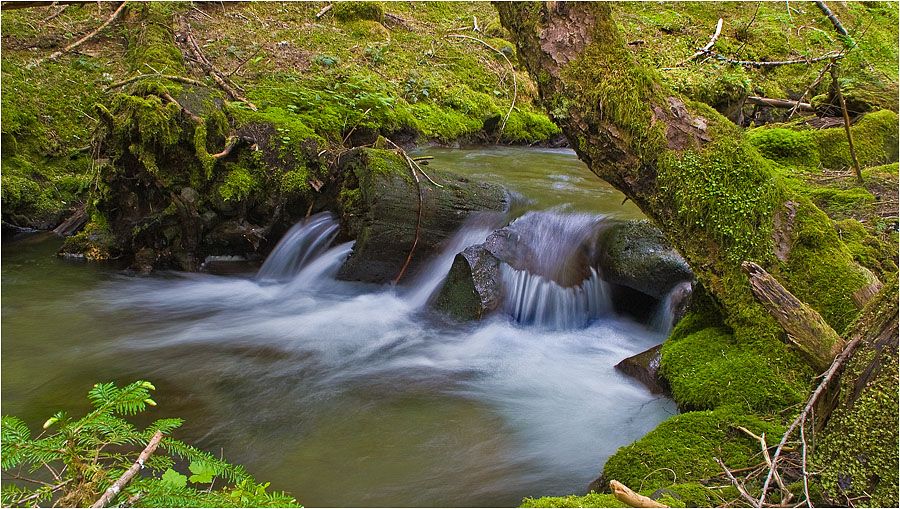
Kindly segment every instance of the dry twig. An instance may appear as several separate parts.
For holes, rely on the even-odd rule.
[[[99,508],[106,507],[109,503],[131,480],[144,466],[145,463],[155,451],[159,444],[163,436],[163,432],[158,430],[153,436],[146,447],[141,453],[133,465],[116,481],[109,487],[99,500],[92,505],[91,508]]]
[[[104,28],[114,21],[121,13],[128,2],[127,1],[123,1],[114,12],[101,26],[81,39],[52,54],[44,59],[40,59],[26,67],[30,69],[42,63],[47,60],[54,60],[63,54],[69,52],[95,36]]]
[[[758,508],[761,507],[759,503],[748,494],[745,489],[737,480],[728,469],[722,461],[718,458],[712,458],[717,462],[724,471],[735,487],[738,490],[742,497],[750,503],[752,507]]]
[[[717,40],[721,33],[723,25],[723,18],[719,18],[715,31],[710,40],[708,44],[686,59],[678,63],[675,67],[680,67],[688,62],[705,53],[710,50]]]

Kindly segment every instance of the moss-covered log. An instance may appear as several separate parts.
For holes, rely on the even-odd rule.
[[[360,148],[341,154],[339,169],[343,176],[340,197],[342,236],[356,240],[352,254],[338,272],[338,279],[383,283],[394,281],[402,275],[401,282],[412,278],[436,252],[442,242],[458,229],[469,214],[476,211],[504,212],[508,207],[508,194],[502,186],[473,181],[448,172],[429,169],[428,176],[442,187],[438,187],[418,173],[414,176],[407,160],[397,153],[386,150]]]

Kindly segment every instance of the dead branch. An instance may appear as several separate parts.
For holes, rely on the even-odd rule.
[[[394,146],[397,151],[407,160],[408,164],[413,165],[423,174],[430,183],[439,188],[443,188],[444,186],[435,182],[434,180],[430,178],[424,170],[417,164],[415,160],[410,157],[402,148],[389,139],[385,138],[390,144]]]
[[[513,78],[514,88],[514,94],[510,108],[499,128],[497,143],[499,143],[504,128],[514,108],[517,97],[517,83],[514,66],[504,53],[491,46],[481,39],[465,35],[456,34],[452,34],[447,37],[468,39],[476,41],[482,44],[491,50],[501,55],[509,66]]]
[[[368,113],[372,110],[369,107],[362,115],[347,134],[342,141],[341,146],[345,146],[344,145],[355,130]]]
[[[397,276],[393,281],[393,285],[396,285],[401,278],[408,266],[410,262],[418,243],[420,232],[424,205],[422,191],[419,179],[413,166],[414,162],[406,154],[402,149],[390,140],[387,140],[393,145],[403,154],[406,159],[407,163],[416,183],[418,203],[417,221],[414,240],[405,262]]]
[[[318,19],[325,15],[328,12],[333,8],[333,4],[329,4],[323,8],[317,13],[316,18]]]
[[[155,78],[160,78],[203,87],[210,88],[207,84],[200,81],[179,76],[158,74],[142,74],[109,85],[106,89],[107,90],[118,88],[142,79]]]
[[[52,54],[46,58],[38,60],[28,66],[29,69],[42,63],[47,60],[54,60],[63,54],[69,52],[95,36],[104,28],[114,21],[121,13],[128,2],[124,0],[108,19],[99,27],[81,39]]]
[[[787,100],[768,98],[753,96],[748,96],[746,102],[750,104],[779,108],[792,108],[797,107],[804,111],[815,111],[811,104],[798,101],[796,102]]]
[[[822,69],[817,77],[807,88],[804,92],[798,99],[796,103],[792,109],[788,118],[791,119],[801,107],[802,104],[808,104],[806,103],[800,103],[821,81],[824,75],[830,68],[832,64],[830,62]]]
[[[851,157],[856,173],[858,182],[862,184],[863,180],[859,163],[856,154],[851,133],[849,116],[846,104],[839,84],[837,80],[837,75],[836,68],[840,67],[835,60],[829,67],[832,78],[832,85],[839,101],[844,119],[844,126],[848,141]]]
[[[191,32],[189,23],[186,34],[186,39],[191,50],[197,61],[207,74],[227,93],[235,100],[242,102],[250,107],[253,111],[257,111],[257,107],[247,99],[240,94],[222,78],[212,64],[207,60],[199,46],[194,39]]]
[[[179,107],[179,108],[195,122],[198,124],[202,124],[202,119],[198,116],[193,113],[182,105],[169,94],[164,92],[163,98]]]
[[[814,2],[817,6],[829,19],[837,32],[844,37],[850,43],[849,48],[855,47],[856,44],[838,19],[823,1],[818,0]]]
[[[704,52],[718,60],[734,64],[743,65],[759,68],[762,67],[772,67],[796,64],[810,64],[830,59],[836,59],[843,58],[844,55],[838,52],[829,52],[819,57],[784,61],[750,61],[736,60],[725,56],[716,52],[710,51]]]
[[[141,453],[133,465],[115,482],[110,486],[99,500],[91,506],[92,509],[106,507],[109,503],[131,480],[143,467],[148,458],[153,454],[160,442],[163,436],[163,432],[158,430],[153,436],[147,446]]]
[[[745,489],[737,480],[728,469],[722,461],[718,458],[714,457],[713,459],[718,463],[732,483],[739,492],[744,499],[750,503],[752,507],[757,508],[761,507],[760,503],[759,503],[748,494]]]
[[[811,509],[812,506],[809,493],[807,465],[807,444],[805,436],[805,423],[801,423],[800,428],[802,447],[802,471],[804,491],[806,502]]]
[[[610,488],[614,497],[621,502],[631,507],[640,508],[666,508],[669,507],[648,497],[636,493],[621,483],[615,480],[610,480]]]
[[[813,366],[818,370],[826,368],[840,351],[844,345],[844,341],[824,320],[819,313],[795,297],[774,278],[758,265],[752,262],[744,261],[742,267],[749,277],[751,288],[757,299],[785,330],[790,341],[806,354]]]
[[[760,442],[762,454],[766,464],[771,469],[772,467],[772,462],[768,450],[769,447],[766,442],[764,433],[760,436],[741,426],[736,426],[736,428],[744,432],[755,439]],[[793,494],[787,489],[780,475],[775,471],[775,478],[776,482],[782,491],[782,503],[789,503],[790,499],[793,498]]]
[[[41,21],[41,23],[47,23],[57,17],[69,7],[69,5],[63,5],[62,7],[57,10],[57,11]]]
[[[790,436],[798,425],[805,422],[806,417],[813,408],[820,395],[824,392],[831,380],[842,365],[850,356],[862,338],[858,334],[834,360],[829,368],[823,375],[822,381],[810,397],[807,402],[804,408],[790,426],[783,436],[772,458],[772,467],[770,468],[758,502],[754,507],[759,507],[764,503],[768,488],[773,477],[781,453]]]
[[[708,44],[686,59],[678,63],[675,67],[680,67],[686,63],[691,61],[697,57],[704,54],[710,50],[717,40],[721,33],[723,25],[723,18],[719,18],[715,31],[710,40]]]

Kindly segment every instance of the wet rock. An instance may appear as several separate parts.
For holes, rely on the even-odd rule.
[[[611,283],[625,286],[659,299],[664,299],[672,288],[680,282],[693,279],[693,274],[685,261],[666,240],[660,231],[647,220],[622,222],[605,229],[599,233],[596,250],[597,262],[601,269],[604,279]]]
[[[481,244],[467,248],[456,256],[449,272],[434,304],[434,308],[460,320],[478,320],[496,310],[502,304],[502,283],[500,271],[500,261]]]
[[[657,345],[645,351],[623,360],[614,367],[624,374],[629,376],[640,382],[649,389],[652,394],[669,394],[670,391],[668,381],[659,373],[662,345]]]
[[[458,229],[469,214],[476,211],[505,211],[508,207],[509,196],[501,185],[474,181],[430,166],[427,171],[430,178],[443,187],[437,187],[420,174],[416,182],[405,159],[392,151],[363,148],[359,148],[342,154],[339,169],[344,176],[339,193],[339,206],[341,213],[341,238],[356,240],[353,251],[337,274],[338,279],[379,283],[391,282],[403,272],[402,281],[413,278],[437,252],[442,241]],[[420,189],[422,202],[420,224],[419,215],[419,195]]]

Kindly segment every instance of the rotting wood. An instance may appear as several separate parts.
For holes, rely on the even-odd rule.
[[[845,100],[842,93],[841,88],[837,79],[837,71],[840,68],[835,60],[830,66],[830,71],[832,78],[832,86],[841,106],[844,122],[845,131],[847,136],[851,158],[853,162],[858,182],[862,184],[863,180],[859,163],[856,154],[853,142],[849,116]]]
[[[745,101],[750,104],[779,108],[792,108],[796,107],[801,110],[806,111],[815,111],[813,107],[810,103],[802,103],[804,102],[769,98],[753,96],[748,96]]]
[[[459,34],[452,34],[447,37],[467,39],[477,41],[493,51],[501,55],[510,67],[510,71],[513,79],[514,89],[514,93],[511,105],[504,119],[499,128],[497,139],[497,143],[499,143],[503,131],[514,108],[517,97],[517,81],[515,73],[515,68],[511,62],[503,52],[495,48],[484,41],[475,37]]]
[[[858,309],[863,309],[866,303],[876,294],[882,289],[883,285],[880,281],[863,287],[854,292],[851,297],[854,303]]]
[[[138,458],[130,468],[116,481],[110,486],[97,502],[92,505],[91,508],[99,508],[106,507],[144,466],[149,457],[154,453],[163,437],[163,432],[158,430],[153,436],[146,447],[141,453]]]
[[[758,300],[785,330],[790,341],[806,354],[814,368],[820,371],[827,367],[844,346],[844,341],[825,321],[817,312],[794,296],[760,266],[752,262],[744,261],[742,267],[749,277],[752,291]]]
[[[640,508],[667,508],[668,506],[650,498],[639,494],[635,492],[616,480],[610,480],[610,488],[614,497],[621,502],[631,507]]]
[[[103,29],[115,20],[123,11],[128,2],[124,0],[108,19],[99,27],[81,39],[73,43],[43,59],[40,59],[33,63],[28,65],[27,68],[30,69],[48,60],[54,60],[60,56],[74,49],[95,36]]]

